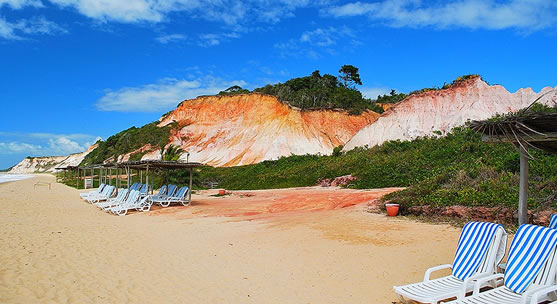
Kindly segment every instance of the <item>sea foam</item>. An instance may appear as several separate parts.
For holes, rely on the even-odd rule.
[[[21,180],[25,179],[33,177],[31,176],[33,175],[14,174],[0,174],[0,183],[3,183],[13,181]]]

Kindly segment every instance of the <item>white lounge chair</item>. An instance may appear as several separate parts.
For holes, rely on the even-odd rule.
[[[166,198],[174,196],[175,192],[176,192],[177,186],[171,184],[167,186],[166,185],[162,186],[158,193],[154,195],[149,195],[146,200],[144,200],[140,209],[138,210],[143,211],[149,211],[152,206],[154,202],[154,201],[163,202],[163,205]]]
[[[557,243],[557,230],[544,227],[526,224],[519,227],[511,245],[505,274],[496,274],[481,279],[477,282],[472,295],[465,298],[450,302],[454,304],[481,304],[486,303],[509,304],[537,304],[548,300],[555,301],[557,263],[556,249]],[[480,292],[481,284],[487,281],[504,279],[504,285],[484,292]]]
[[[128,189],[119,189],[118,192],[117,196],[114,198],[110,198],[104,202],[99,202],[95,204],[98,207],[104,210],[104,209],[112,207],[117,205],[123,202],[126,198],[128,193]]]
[[[85,200],[87,200],[87,197],[90,195],[100,194],[106,185],[107,184],[101,183],[97,189],[93,191],[91,191],[84,193],[80,193],[80,197]]]
[[[176,193],[171,196],[160,198],[155,198],[151,199],[151,202],[160,204],[163,207],[167,207],[172,203],[182,203],[184,206],[189,204],[189,201],[186,199],[189,189],[187,186],[184,186],[179,189]]]
[[[118,205],[111,208],[106,209],[107,211],[117,215],[123,215],[127,214],[128,210],[133,209],[135,208],[135,204],[140,200],[140,196],[139,198],[140,192],[137,190],[131,190],[131,191],[125,201]]]
[[[429,268],[425,273],[423,282],[414,283],[402,286],[393,286],[394,290],[400,300],[405,303],[408,299],[424,303],[430,303],[435,304],[441,301],[455,297],[462,298],[469,292],[473,290],[475,282],[480,279],[496,273],[496,266],[502,259],[506,251],[507,234],[503,227],[497,224],[484,222],[469,222],[464,226],[460,236],[453,264],[447,264]],[[436,279],[430,279],[431,273],[442,269],[452,269],[452,274]],[[495,280],[485,282],[484,286],[494,286]]]
[[[158,190],[160,191],[156,194],[152,195],[148,195],[141,200],[141,206],[137,209],[140,211],[149,211],[153,203],[152,199],[161,199],[173,194],[176,188],[176,186],[172,185],[164,185]]]
[[[115,186],[106,185],[100,194],[88,196],[86,200],[90,203],[96,203],[102,201],[104,201],[114,196]]]

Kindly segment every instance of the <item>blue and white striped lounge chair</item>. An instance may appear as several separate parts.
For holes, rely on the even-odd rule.
[[[113,197],[115,190],[115,186],[106,185],[101,194],[89,196],[87,197],[87,201],[90,203],[96,203],[100,201],[104,201],[112,197]]]
[[[137,209],[140,211],[149,211],[153,203],[153,199],[162,199],[168,197],[168,196],[173,194],[176,188],[176,186],[172,185],[164,185],[158,190],[160,191],[156,194],[147,196],[142,199],[140,208]]]
[[[186,199],[189,189],[187,186],[184,186],[179,189],[176,193],[171,196],[167,196],[167,197],[155,199],[155,198],[151,199],[151,202],[160,204],[163,207],[167,207],[172,203],[181,203],[185,206],[189,204],[189,202],[187,198]]]
[[[90,195],[100,194],[103,190],[106,185],[107,184],[101,183],[97,189],[93,191],[91,191],[84,193],[80,193],[80,197],[85,200],[87,200],[87,197]]]
[[[140,192],[137,190],[131,190],[128,195],[125,201],[118,205],[111,208],[108,208],[104,211],[110,212],[117,215],[123,215],[127,214],[127,211],[135,204],[136,204],[139,199]]]
[[[104,210],[104,209],[112,207],[117,205],[123,202],[126,198],[128,193],[128,189],[119,189],[118,192],[117,196],[114,198],[110,198],[104,202],[101,202],[95,203],[96,206]]]
[[[493,275],[496,271],[496,266],[502,259],[506,251],[507,233],[501,225],[487,222],[469,222],[463,228],[459,240],[453,263],[430,268],[425,272],[424,281],[406,285],[393,287],[398,298],[405,304],[407,299],[420,302],[436,304],[443,300],[458,297],[459,299],[465,297],[466,293],[472,291],[477,280]],[[451,268],[453,274],[436,279],[430,279],[431,273],[438,270]],[[491,286],[496,282],[492,280],[484,283],[484,286]]]
[[[550,222],[548,227],[552,229],[557,229],[557,214],[553,214],[551,217]]]
[[[557,230],[539,226],[526,224],[520,226],[511,244],[505,275],[497,274],[478,280],[472,295],[463,299],[459,299],[449,303],[468,304],[492,303],[503,304],[534,304],[543,302],[548,300],[555,301],[557,264],[556,248],[557,244]],[[487,280],[499,280],[504,279],[504,285],[484,292],[480,292],[481,284]]]

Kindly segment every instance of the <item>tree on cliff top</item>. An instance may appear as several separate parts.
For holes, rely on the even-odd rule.
[[[339,78],[342,82],[344,86],[350,88],[354,88],[356,84],[357,85],[362,85],[362,84],[359,73],[359,68],[356,67],[351,65],[343,65],[339,70]]]
[[[284,83],[280,83],[273,85],[267,85],[261,88],[257,88],[253,91],[278,97],[278,99],[291,105],[303,109],[333,109],[338,108],[346,110],[353,114],[359,114],[366,109],[370,109],[381,114],[384,110],[369,99],[364,98],[360,92],[353,87],[357,84],[362,85],[359,73],[359,69],[350,65],[343,65],[339,71],[339,78],[329,74],[321,75],[319,70],[314,71],[310,76],[295,78],[289,80]]]

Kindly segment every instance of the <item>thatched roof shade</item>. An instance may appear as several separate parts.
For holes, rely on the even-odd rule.
[[[166,161],[158,160],[142,160],[140,161],[132,161],[110,164],[114,167],[118,167],[122,168],[126,167],[134,169],[144,169],[148,167],[151,168],[174,169],[186,169],[198,167],[202,166],[203,164],[195,162]]]
[[[513,143],[517,147],[521,146],[525,148],[532,147],[538,148],[553,153],[557,153],[557,113],[533,113],[509,117],[505,118],[500,121],[475,121],[471,122],[471,128],[476,131],[483,134],[483,140],[489,142],[495,142],[500,141]]]
[[[68,166],[66,167],[59,167],[53,168],[56,170],[75,170],[79,167],[77,166]]]

